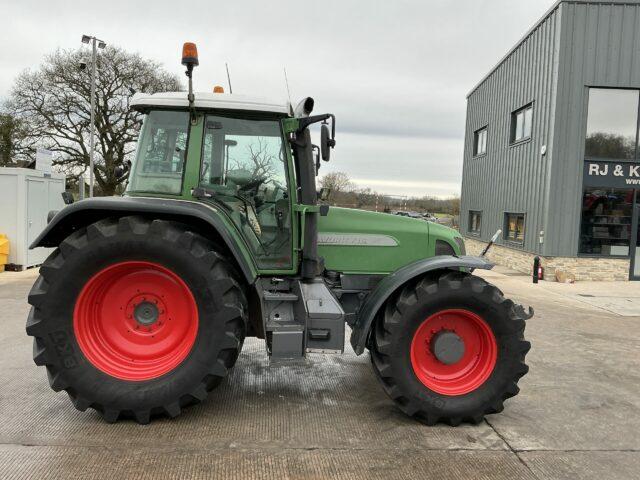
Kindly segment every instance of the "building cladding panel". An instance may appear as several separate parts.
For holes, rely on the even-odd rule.
[[[468,210],[482,210],[481,240],[489,240],[497,228],[503,228],[504,212],[526,213],[526,231],[524,246],[525,250],[536,251],[539,241],[531,233],[544,223],[545,202],[550,152],[543,156],[539,154],[543,144],[550,150],[550,138],[553,133],[552,124],[556,74],[558,59],[559,17],[557,9],[543,20],[524,40],[519,47],[510,53],[474,90],[468,97],[465,140],[461,226],[463,232],[467,232]],[[510,124],[512,111],[533,102],[533,120],[531,140],[510,146]],[[487,154],[473,158],[473,145],[474,131],[487,125]]]
[[[481,240],[488,241],[497,228],[503,228],[505,212],[526,214],[523,250],[549,256],[576,256],[578,248],[582,190],[582,176],[588,87],[640,87],[640,1],[581,2],[560,0],[552,8],[471,92],[467,99],[467,109],[461,207],[461,232],[468,233],[468,211],[482,211]],[[510,146],[511,113],[528,103],[533,103],[533,124],[530,140]],[[488,133],[486,156],[473,157],[474,132],[485,126]],[[539,232],[544,230],[544,244],[539,242]]]

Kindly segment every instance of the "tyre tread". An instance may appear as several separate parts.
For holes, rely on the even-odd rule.
[[[140,424],[146,424],[159,413],[172,418],[180,415],[183,406],[201,402],[205,400],[209,391],[216,387],[232,368],[241,350],[246,330],[247,302],[235,270],[229,261],[215,251],[215,245],[199,235],[186,229],[184,225],[158,219],[152,220],[138,216],[129,216],[118,219],[104,219],[78,230],[65,239],[43,264],[40,273],[29,294],[28,301],[32,306],[26,324],[27,334],[34,337],[33,358],[36,365],[46,366],[50,386],[56,392],[66,390],[75,408],[82,411],[92,408],[99,412],[107,423],[113,423],[122,418],[132,418]],[[97,399],[85,398],[77,395],[60,373],[55,361],[51,359],[42,335],[43,323],[47,321],[43,306],[48,299],[49,284],[60,280],[63,275],[65,259],[79,251],[90,246],[93,239],[110,237],[122,233],[141,235],[155,234],[189,252],[200,262],[211,262],[208,282],[224,285],[221,295],[224,307],[221,313],[227,315],[224,336],[225,340],[217,359],[211,366],[196,387],[163,405],[131,411],[112,408],[108,405],[102,405]]]
[[[485,415],[500,412],[504,409],[503,402],[519,393],[518,380],[527,373],[529,368],[525,362],[525,357],[531,346],[530,342],[524,340],[525,319],[520,316],[513,301],[504,297],[503,293],[496,287],[488,283],[484,279],[460,272],[450,271],[436,278],[426,276],[419,281],[408,284],[397,294],[389,300],[374,325],[370,353],[374,371],[388,396],[394,401],[399,409],[409,416],[417,419],[429,425],[434,425],[441,422],[455,427],[463,423],[477,424],[483,420]],[[517,343],[514,355],[517,355],[517,366],[510,372],[511,376],[504,391],[500,392],[498,398],[486,404],[478,406],[474,411],[462,416],[451,416],[435,413],[416,400],[413,400],[401,392],[393,377],[393,369],[391,363],[393,327],[402,327],[402,312],[409,304],[408,299],[415,299],[421,301],[443,289],[458,290],[464,286],[469,288],[475,293],[489,297],[493,303],[506,311],[505,318],[509,319],[509,329],[516,338]]]

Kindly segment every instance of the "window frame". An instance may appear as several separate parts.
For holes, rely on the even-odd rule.
[[[585,223],[584,210],[583,203],[581,203],[580,216],[580,225],[577,252],[577,257],[596,258],[619,259],[629,259],[633,257],[633,248],[632,244],[633,238],[633,227],[634,205],[636,205],[637,197],[640,193],[640,190],[631,188],[628,189],[612,187],[605,187],[606,190],[633,190],[633,196],[632,196],[630,221],[628,224],[624,223],[604,223],[600,224],[594,223],[591,225],[598,226],[604,226],[609,227],[614,225],[623,226],[629,226],[630,230],[628,242],[628,254],[611,254],[582,252],[580,248],[584,245],[582,241],[584,228],[589,223]],[[584,202],[585,189],[594,189],[598,187],[583,186],[581,200]],[[600,217],[609,216],[614,216],[608,214],[596,215]],[[613,238],[606,238],[602,237],[601,239],[611,240]],[[600,237],[591,237],[593,238],[600,239]],[[627,218],[627,216],[620,216],[622,217]]]
[[[609,162],[623,164],[636,163],[640,162],[640,88],[616,86],[611,86],[596,83],[592,84],[586,84],[584,88],[582,128],[582,136],[583,142],[581,151],[583,164],[587,162]],[[628,91],[638,92],[638,100],[636,122],[636,145],[634,158],[629,159],[619,158],[611,158],[599,157],[587,155],[586,144],[589,127],[590,99],[591,90],[601,90]],[[583,176],[579,195],[580,215],[578,240],[574,247],[578,258],[633,259],[633,217],[635,214],[632,206],[631,217],[631,234],[629,240],[629,253],[626,255],[595,253],[585,253],[581,252],[582,242],[582,233],[585,226],[585,220],[583,217],[583,211],[584,193],[587,188],[596,188],[586,185]],[[634,190],[634,199],[631,205],[635,205],[638,197],[640,197],[640,189],[636,189],[634,185],[627,187]],[[602,187],[606,189],[612,189],[623,190],[626,188],[620,187]]]
[[[522,212],[508,212],[504,211],[504,217],[503,226],[505,234],[503,238],[506,244],[514,246],[523,247],[526,239],[526,213]],[[522,240],[520,240],[509,238],[509,217],[511,216],[522,217],[523,232],[522,236]]]
[[[511,112],[510,119],[509,141],[509,145],[516,145],[530,141],[533,136],[533,118],[534,103],[533,101]],[[522,126],[523,132],[523,136],[519,138],[516,138],[517,126],[517,116],[522,113],[523,115],[523,122]],[[530,113],[529,135],[524,135],[525,127],[527,125],[525,122],[528,110]]]
[[[487,154],[488,134],[488,125],[483,125],[485,126],[479,128],[474,131],[473,138],[472,153],[474,158],[485,156]],[[480,135],[484,132],[484,149],[481,153],[479,150],[479,145]]]
[[[202,134],[199,147],[200,160],[198,164],[198,185],[201,185],[201,176],[205,158],[206,119],[212,116],[241,120],[266,121],[270,120],[278,123],[278,128],[280,133],[284,158],[284,169],[286,185],[286,191],[289,204],[290,227],[289,236],[289,265],[279,267],[261,265],[261,258],[256,254],[250,241],[229,214],[227,208],[217,195],[210,200],[220,206],[220,210],[227,216],[247,248],[254,264],[261,273],[275,273],[279,274],[290,273],[295,273],[299,259],[298,248],[299,226],[298,217],[294,212],[293,205],[298,201],[296,180],[291,147],[287,139],[287,133],[283,124],[283,120],[291,117],[271,112],[249,112],[230,110],[204,110],[200,112],[203,116],[202,127]],[[223,184],[211,184],[206,187],[215,192],[221,191],[225,192],[229,188]]]
[[[468,210],[468,217],[467,234],[474,236],[480,236],[482,231],[482,210]],[[473,215],[477,215],[479,217],[479,221],[480,227],[476,230],[472,230],[471,227],[473,223],[471,219]]]
[[[290,197],[292,189],[291,186],[292,179],[290,173],[289,161],[287,152],[288,146],[286,140],[286,135],[282,123],[282,118],[288,118],[281,115],[270,114],[268,111],[263,114],[258,113],[242,114],[246,112],[224,111],[208,110],[210,111],[203,111],[203,130],[200,148],[200,155],[198,184],[201,184],[201,174],[205,158],[205,153],[206,123],[208,117],[213,116],[241,120],[265,121],[270,120],[278,123],[282,142],[283,154],[285,158],[284,165],[285,175],[284,175],[287,185],[287,192]],[[227,185],[221,184],[213,184],[209,186],[214,189],[225,190]]]
[[[185,183],[185,179],[188,162],[189,148],[192,130],[192,122],[188,120],[187,123],[187,135],[185,141],[185,147],[181,178],[180,183],[180,188],[178,192],[159,192],[151,190],[130,190],[131,183],[127,178],[127,186],[125,190],[125,194],[134,196],[138,195],[151,194],[155,196],[180,197],[184,195]],[[150,108],[141,111],[145,116],[139,132],[132,165],[132,170],[137,168],[139,149],[142,148],[142,142],[139,140],[143,133],[145,127],[144,123],[150,114],[157,111],[162,112],[175,112],[179,110],[168,108]]]
[[[592,161],[609,161],[619,163],[636,163],[640,161],[640,88],[626,87],[604,86],[596,84],[594,85],[585,85],[586,97],[584,104],[583,131],[583,137],[584,141],[582,146],[583,158],[583,162]],[[636,116],[636,129],[635,150],[633,158],[617,158],[599,157],[587,155],[586,146],[589,125],[590,95],[591,90],[633,91],[638,92],[638,104]]]

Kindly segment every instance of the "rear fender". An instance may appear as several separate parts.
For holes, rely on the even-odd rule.
[[[233,236],[230,229],[216,207],[197,202],[159,198],[127,197],[104,197],[87,199],[74,203],[55,213],[46,227],[30,246],[31,249],[38,247],[56,247],[69,235],[79,229],[106,217],[121,217],[131,215],[140,215],[185,223],[193,226],[207,238],[219,238],[234,258],[247,283],[253,284],[257,276],[256,269],[237,238]]]
[[[376,287],[368,296],[358,312],[356,321],[352,329],[351,344],[357,356],[362,354],[367,344],[367,340],[375,317],[391,295],[409,281],[430,272],[441,270],[480,269],[490,270],[494,265],[483,257],[465,256],[438,256],[421,260],[403,267],[381,280]]]

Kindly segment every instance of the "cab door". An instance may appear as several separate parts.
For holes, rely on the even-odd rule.
[[[265,116],[250,116],[210,114],[205,116],[203,134],[199,185],[214,193],[213,201],[222,206],[238,230],[251,252],[257,268],[262,271],[292,271],[295,265],[292,237],[291,191],[289,182],[290,150],[284,139],[280,118]]]

